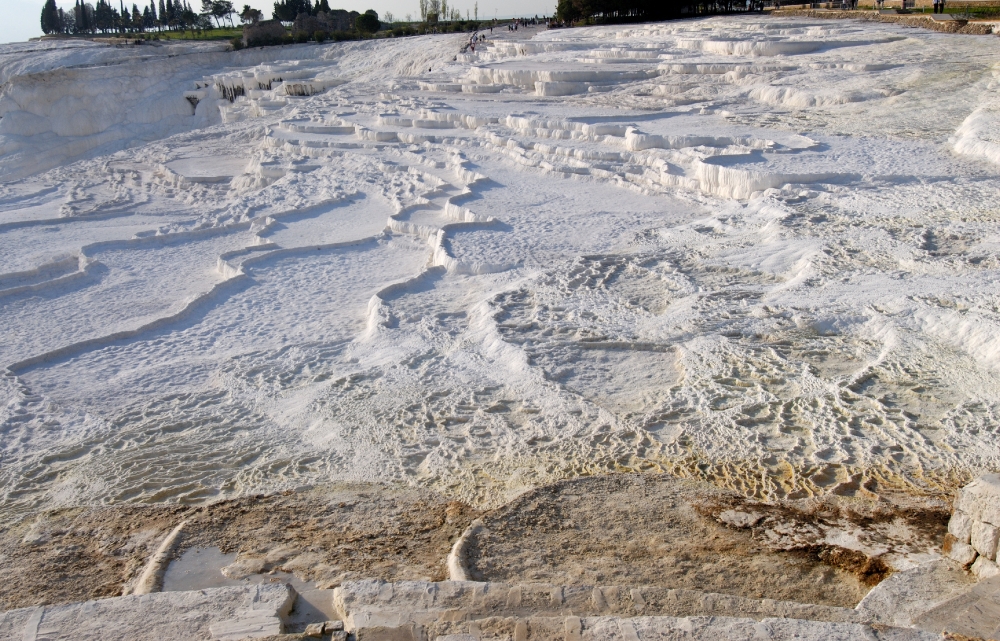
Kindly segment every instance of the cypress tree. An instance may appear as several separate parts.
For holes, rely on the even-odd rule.
[[[58,11],[54,0],[45,0],[41,14],[41,26],[43,33],[47,34],[56,33],[59,29],[59,24]]]
[[[105,0],[98,0],[94,13],[94,27],[102,32],[106,31],[108,27],[108,8],[104,1]]]
[[[159,18],[158,23],[162,26],[167,24],[169,16],[165,8],[164,0],[159,0]]]

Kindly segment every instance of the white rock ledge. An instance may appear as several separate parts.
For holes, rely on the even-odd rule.
[[[76,641],[158,641],[207,639],[232,640],[262,637],[281,633],[285,617],[290,613],[296,594],[289,585],[276,583],[250,586],[231,587],[179,592],[163,592],[90,601],[72,604],[21,609],[0,613],[0,639],[14,639],[30,641],[69,639]]]

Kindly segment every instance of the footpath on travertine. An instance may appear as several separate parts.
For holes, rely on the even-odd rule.
[[[66,639],[104,641],[217,639],[226,641],[280,634],[296,599],[295,590],[284,584],[277,583],[181,592],[164,592],[89,601],[83,603],[18,609],[0,614],[0,639],[35,641]]]
[[[525,585],[462,581],[392,583],[376,580],[351,581],[331,590],[314,590],[308,598],[326,600],[329,607],[314,608],[314,618],[303,617],[302,597],[284,583],[129,596],[66,605],[19,609],[0,614],[0,639],[99,641],[216,639],[222,641],[274,637],[292,628],[314,638],[353,639],[360,641],[454,641],[475,639],[550,640],[738,639],[807,640],[893,639],[898,641],[939,639],[944,629],[986,639],[996,626],[1000,595],[1000,578],[969,585],[957,563],[946,559],[891,578],[875,589],[857,609],[842,608],[655,587]],[[906,602],[916,600],[916,612]]]
[[[357,631],[357,639],[440,639],[462,634],[477,639],[601,639],[680,638],[703,639],[720,638],[823,639],[862,638],[877,632],[864,613],[849,609],[767,600],[757,600],[696,591],[643,587],[606,587],[460,582],[408,582],[354,581],[334,589],[334,604],[347,629]],[[892,635],[874,638],[913,639],[938,638],[933,634],[915,630],[891,629]]]
[[[282,582],[177,592],[155,592],[73,604],[27,608],[0,613],[0,639],[98,641],[160,641],[324,638],[339,641],[474,641],[491,639],[513,641],[769,640],[830,641],[868,640],[916,641],[951,638],[992,639],[1000,637],[1000,572],[996,563],[1000,533],[1000,475],[986,475],[958,491],[942,556],[891,576],[872,589],[855,609],[653,586],[600,586],[460,581],[465,572],[465,534],[457,540],[449,557],[450,581],[387,581],[371,579],[348,581],[335,588],[298,592]],[[153,555],[148,567],[156,569],[159,555]]]
[[[869,616],[856,610],[769,600],[756,600],[697,591],[644,588],[526,585],[447,581],[390,583],[368,580],[349,582],[333,590],[324,590],[341,620],[303,622],[311,636],[336,639],[352,637],[360,641],[418,641],[438,639],[513,639],[517,641],[608,639],[630,640],[673,638],[696,639],[850,639],[865,638],[903,640],[937,639],[939,635],[918,630],[871,625]],[[225,641],[278,636],[294,616],[297,595],[289,585],[277,584],[131,596],[67,605],[21,609],[0,614],[0,638],[36,641],[63,639],[78,641],[155,639],[159,641],[210,639]]]
[[[962,19],[940,19],[934,14],[891,14],[868,10],[843,11],[839,10],[783,9],[771,13],[776,17],[801,17],[839,19],[856,19],[924,28],[945,33],[959,33],[969,35],[988,35],[994,33],[996,29],[992,22],[972,22]],[[950,14],[945,14],[950,18]]]

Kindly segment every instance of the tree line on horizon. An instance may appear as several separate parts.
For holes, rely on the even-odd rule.
[[[317,0],[314,4],[307,0],[278,0],[274,3],[273,18],[286,22],[292,22],[301,14],[305,14],[315,16],[321,12],[326,13],[331,13],[331,8],[327,0]]]
[[[56,6],[55,0],[45,0],[41,14],[41,27],[44,34],[140,33],[153,31],[221,28],[226,20],[234,27],[233,15],[236,11],[231,0],[201,0],[201,12],[195,12],[188,0],[150,0],[149,4],[141,9],[134,2],[130,10],[125,5],[123,0],[119,0],[119,7],[115,8],[108,0],[97,0],[96,6],[84,0],[76,0],[73,9],[67,12]],[[253,23],[262,19],[262,12],[245,5],[239,16],[243,23]]]

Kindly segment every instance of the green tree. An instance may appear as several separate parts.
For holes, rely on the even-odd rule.
[[[93,7],[85,3],[84,0],[78,0],[74,9],[75,25],[75,33],[91,33],[93,29]]]
[[[213,16],[216,16],[218,21],[219,20],[226,17],[229,21],[231,26],[234,26],[232,15],[236,12],[233,3],[229,0],[213,0],[212,5],[212,10]]]
[[[94,13],[94,28],[102,32],[106,32],[114,27],[114,20],[113,11],[110,5],[103,0],[98,0]]]
[[[123,0],[120,0],[120,10],[117,14],[117,18],[116,25],[119,31],[122,32],[128,31],[132,28],[131,19],[131,14],[125,9]]]
[[[46,0],[43,6],[41,14],[41,26],[43,33],[50,34],[60,32],[61,28],[58,11],[54,0]]]
[[[369,10],[358,16],[355,21],[355,26],[360,33],[365,34],[372,34],[378,31],[381,25],[378,18],[378,14],[373,10]]]
[[[69,33],[76,33],[75,11],[68,12],[64,12],[63,9],[59,9],[59,15],[61,30],[62,33],[71,34]]]
[[[226,14],[226,8],[225,3],[218,0],[202,0],[202,8],[201,15],[207,17],[211,16],[215,18],[218,27],[221,28],[221,20]],[[233,6],[229,3],[229,10]]]
[[[199,24],[199,17],[197,13],[193,11],[190,4],[184,4],[180,10],[179,21],[182,31],[188,28],[194,29]]]
[[[274,18],[286,22],[293,22],[300,13],[312,14],[313,8],[309,0],[279,0],[274,3]]]
[[[253,8],[248,5],[244,5],[242,12],[238,15],[244,24],[256,24],[263,18],[262,13],[260,10]]]

